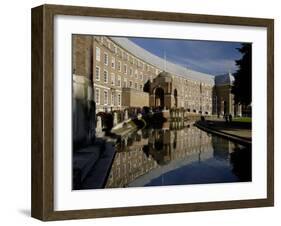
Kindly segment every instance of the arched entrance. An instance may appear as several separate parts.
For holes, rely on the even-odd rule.
[[[177,109],[178,106],[178,96],[177,91],[178,90],[174,89],[174,103],[176,104],[174,104]]]
[[[165,108],[164,107],[164,90],[162,88],[158,87],[155,89],[155,107]]]

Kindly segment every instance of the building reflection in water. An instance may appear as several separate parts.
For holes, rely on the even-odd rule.
[[[177,122],[169,124],[164,124],[161,129],[144,129],[130,135],[130,136],[123,138],[116,148],[116,153],[110,173],[105,187],[109,188],[113,188],[133,186],[144,186],[150,182],[153,178],[157,178],[163,174],[173,171],[180,167],[195,163],[199,164],[211,159],[220,162],[229,167],[234,176],[225,180],[217,182],[242,181],[251,181],[251,163],[251,158],[251,151],[241,146],[222,138],[208,134],[192,125],[188,126],[184,126]],[[176,184],[186,184],[184,180]]]

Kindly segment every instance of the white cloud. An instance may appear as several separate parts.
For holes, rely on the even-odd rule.
[[[198,70],[203,72],[208,73],[215,75],[226,73],[230,71],[231,72],[235,72],[237,69],[237,67],[234,60],[224,59],[204,59],[200,61],[187,58],[179,58],[175,57],[171,59],[168,60],[180,65],[194,70]]]

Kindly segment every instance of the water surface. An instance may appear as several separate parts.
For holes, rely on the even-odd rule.
[[[159,186],[166,185],[201,184],[212,183],[240,182],[251,181],[251,148],[243,146],[220,137],[205,132],[192,125],[184,126],[176,122],[177,123],[166,123],[160,128],[151,128],[140,130],[128,136],[123,138],[116,148],[116,153],[106,185],[107,188],[126,187]]]

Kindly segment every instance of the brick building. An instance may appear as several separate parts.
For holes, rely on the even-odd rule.
[[[122,110],[129,107],[141,107],[145,106],[167,108],[183,108],[188,112],[207,115],[214,114],[234,114],[239,115],[241,112],[239,106],[234,106],[233,96],[231,93],[231,87],[234,79],[231,74],[215,76],[195,71],[165,60],[147,51],[126,38],[82,35],[73,35],[73,95],[74,99],[94,100],[96,107],[96,113],[101,111]],[[149,84],[149,87],[144,91],[144,87]]]

